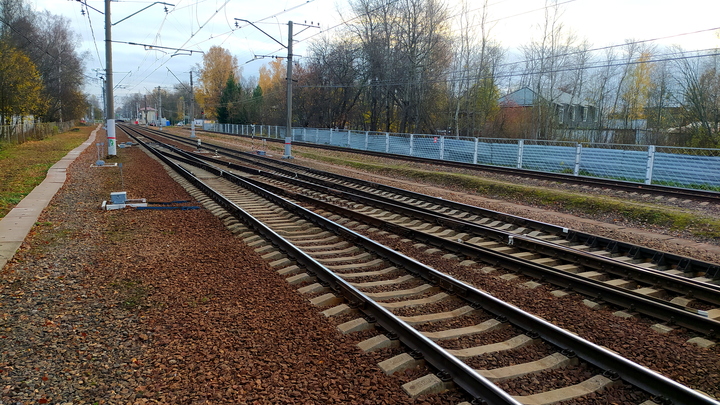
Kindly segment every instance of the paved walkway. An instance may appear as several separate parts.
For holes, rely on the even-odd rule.
[[[4,217],[0,221],[0,269],[4,268],[5,264],[10,260],[21,245],[42,212],[65,182],[67,169],[72,162],[90,145],[94,142],[101,125],[98,125],[87,140],[79,146],[71,151],[48,170],[46,178],[36,187]]]

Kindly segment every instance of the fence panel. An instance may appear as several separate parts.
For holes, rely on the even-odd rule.
[[[396,133],[394,134],[390,134],[387,145],[389,153],[409,156],[410,154],[411,138],[410,134],[402,134]],[[413,135],[412,139],[414,144],[417,138]]]
[[[432,159],[441,159],[441,149],[442,144],[440,136],[426,135],[416,134],[413,138],[413,148],[414,156],[416,157]]]
[[[378,152],[386,152],[386,139],[387,135],[384,133],[370,132],[367,136],[367,146],[366,150]]]
[[[494,165],[512,167],[516,167],[519,146],[517,140],[511,139],[481,139],[478,145],[477,163],[479,164]]]
[[[350,136],[349,137],[349,147],[353,149],[364,150],[365,148],[366,131],[349,131]]]
[[[636,182],[644,182],[646,176],[646,172],[648,156],[647,147],[635,145],[613,145],[591,144],[589,145],[584,145],[580,165],[580,175],[581,175]]]
[[[653,176],[653,184],[657,184],[687,188],[704,189],[712,188],[720,191],[720,150],[716,149],[685,148],[675,147],[656,147]]]
[[[451,137],[445,137],[443,143],[444,151],[443,160],[466,163],[473,163],[475,139],[474,138],[458,137],[459,138]]]
[[[531,170],[564,173],[573,173],[577,148],[577,144],[573,142],[561,142],[539,141],[525,140],[524,144],[522,160],[522,168]]]
[[[696,188],[720,190],[720,149],[709,149],[598,143],[579,143],[564,141],[549,141],[479,138],[460,138],[421,134],[409,134],[305,128],[293,129],[293,140],[364,150],[460,162],[483,164],[606,178],[643,183],[651,179],[653,184],[658,184],[689,188]],[[255,126],[255,134],[284,139],[285,128],[277,126]],[[210,131],[231,130],[218,124],[204,124],[203,128]],[[2,133],[0,140],[6,139],[11,129],[0,128]]]

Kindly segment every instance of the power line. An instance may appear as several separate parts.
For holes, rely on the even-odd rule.
[[[93,38],[93,42],[96,52],[97,58],[98,56],[98,61],[102,69],[104,69],[102,58],[100,56],[99,50],[97,44],[97,40],[95,36],[91,18],[90,16],[89,7],[86,3],[81,3],[81,7],[84,5],[86,7],[86,11],[81,8],[81,11],[83,11],[83,14],[86,14],[89,24],[91,32],[91,34]]]
[[[51,54],[42,46],[38,44],[34,41],[30,39],[24,34],[18,30],[9,23],[0,17],[0,21],[8,27],[17,34],[21,36],[30,44],[39,49],[43,53],[47,55],[57,62],[60,66],[67,66],[58,57]],[[84,74],[86,73],[79,73],[85,77],[94,80],[97,78]]]
[[[521,73],[511,73],[488,76],[479,76],[474,79],[479,80],[490,78],[498,79],[526,75],[535,75],[557,73],[578,70],[585,70],[645,64],[693,59],[709,57],[720,56],[720,52],[716,48],[701,50],[692,52],[710,52],[712,53],[681,56],[675,57],[666,57],[647,60],[640,60],[624,62],[582,66],[572,66],[555,69]],[[352,88],[375,87],[399,86],[411,83],[407,81],[378,81],[367,84],[337,85],[298,85],[297,88]],[[424,83],[445,83],[454,82],[467,79],[450,79],[425,80]]]

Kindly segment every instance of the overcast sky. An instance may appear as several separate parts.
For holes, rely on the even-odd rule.
[[[190,69],[202,62],[202,53],[179,52],[175,57],[172,50],[149,50],[142,46],[125,44],[129,42],[206,52],[213,45],[223,46],[237,57],[245,76],[256,76],[258,69],[269,60],[258,60],[245,64],[256,55],[286,55],[287,51],[269,37],[246,23],[239,22],[241,29],[235,29],[235,17],[257,22],[258,27],[283,44],[287,44],[287,21],[320,23],[320,29],[312,28],[298,34],[302,27],[295,26],[295,39],[301,40],[295,47],[294,54],[303,55],[311,35],[322,35],[321,31],[332,33],[334,27],[350,17],[345,0],[168,0],[169,6],[156,4],[112,27],[113,45],[113,63],[116,105],[125,94],[146,92],[158,86],[169,88],[179,82],[173,75],[188,83]],[[674,36],[654,43],[662,45],[678,44],[688,50],[720,48],[718,31],[707,31],[720,26],[720,0],[558,0],[562,5],[564,26],[596,47],[622,43],[626,39],[642,40]],[[544,16],[545,0],[490,0],[489,20],[494,21],[492,36],[507,48],[530,42]],[[86,75],[95,76],[94,70],[105,69],[104,16],[91,9],[89,15],[81,15],[82,4],[72,0],[27,0],[38,10],[47,10],[67,17],[81,38],[80,49],[88,52]],[[153,1],[124,0],[112,2],[112,22],[117,22],[150,5]],[[104,0],[86,0],[89,6],[104,12]],[[101,95],[100,82],[90,83],[88,93]],[[451,7],[456,7],[460,0],[446,0]],[[481,0],[470,1],[471,7],[480,7]],[[683,35],[699,31],[705,32]]]

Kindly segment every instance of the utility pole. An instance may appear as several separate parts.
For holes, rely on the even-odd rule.
[[[248,23],[279,44],[283,47],[287,48],[288,52],[287,61],[287,100],[286,105],[287,109],[286,126],[285,149],[283,157],[289,159],[293,158],[291,154],[292,132],[292,57],[293,29],[293,21],[288,21],[288,45],[286,46],[248,20],[235,18],[236,21],[242,21]],[[297,25],[308,27],[299,32],[301,32],[308,28],[319,28],[319,22],[317,26],[311,24],[309,25],[300,23]],[[254,59],[258,59],[257,55]]]
[[[111,29],[112,25],[111,20],[111,0],[105,0],[105,26],[106,36],[105,40],[106,60],[106,103],[107,107],[106,116],[106,129],[108,141],[108,156],[116,156],[116,139],[114,113],[113,79],[112,64],[112,40]]]
[[[105,79],[101,77],[102,81],[103,79],[102,93],[103,113],[103,114],[107,120],[107,110],[106,91],[106,84]]]
[[[162,131],[163,120],[162,117],[162,109],[161,92],[161,88],[162,87],[158,86],[158,98],[159,104],[158,111],[158,115],[157,119],[158,119],[159,130]]]
[[[190,71],[191,101],[191,109],[190,107],[191,115],[191,133],[190,138],[195,138],[196,136],[195,132],[194,115],[194,107],[195,103],[194,94],[193,79],[192,74],[192,70]]]
[[[285,152],[282,157],[288,159],[292,159],[293,157],[291,153],[292,133],[292,65],[293,21],[288,21],[288,43],[287,50],[288,48],[287,65],[287,98],[286,125]]]
[[[144,97],[144,104],[145,106],[144,117],[145,126],[147,129],[148,125],[148,121],[147,98],[147,94],[145,94]]]

